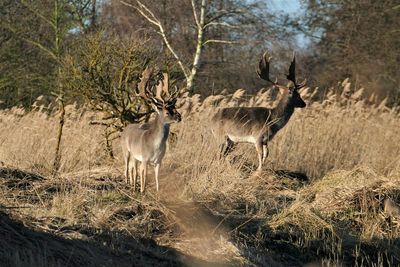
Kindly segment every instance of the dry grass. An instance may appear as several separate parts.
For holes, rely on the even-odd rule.
[[[0,137],[0,150],[1,160],[6,163],[22,169],[26,169],[46,175],[50,173],[55,151],[57,124],[57,113],[49,111],[40,111],[46,109],[35,110],[31,112],[26,112],[20,108],[14,108],[10,110],[1,111],[1,117],[2,133]],[[90,126],[87,122],[95,115],[84,109],[77,110],[73,105],[67,107],[67,117],[65,129],[65,133],[63,136],[63,144],[61,172],[66,173],[70,171],[90,170],[102,163],[106,156],[102,152],[104,148],[101,143],[102,129],[98,127]]]
[[[7,235],[8,248],[16,248],[16,252],[0,254],[11,265],[23,266],[46,265],[132,265],[132,261],[147,264],[194,265],[198,266],[214,264],[286,266],[316,262],[325,266],[355,265],[364,266],[388,266],[400,263],[400,232],[399,219],[383,213],[383,201],[387,198],[400,203],[400,117],[398,111],[386,107],[384,103],[369,105],[359,100],[362,91],[339,94],[328,93],[322,101],[315,101],[318,91],[307,88],[301,93],[308,103],[308,108],[296,111],[289,123],[271,142],[267,169],[256,173],[256,155],[252,145],[239,145],[233,154],[225,160],[218,160],[218,145],[206,128],[210,117],[217,107],[244,105],[272,105],[274,95],[267,89],[254,96],[247,96],[242,89],[229,96],[216,95],[202,100],[197,96],[184,99],[180,103],[184,121],[172,126],[177,138],[175,142],[171,142],[161,170],[160,185],[161,192],[156,195],[151,171],[149,181],[149,191],[144,195],[132,192],[132,188],[123,183],[120,151],[117,140],[113,145],[118,160],[109,160],[103,144],[102,129],[87,123],[97,115],[82,108],[68,106],[68,116],[63,143],[61,173],[56,177],[50,176],[56,136],[57,114],[42,106],[28,113],[18,108],[0,111],[0,159],[3,165],[0,171],[0,206],[5,212],[2,216],[9,226],[0,229],[2,236]],[[50,257],[37,253],[35,245],[30,243],[34,235],[38,235],[54,248],[47,252]],[[60,256],[57,248],[64,244],[69,252],[76,250],[75,258]],[[346,81],[333,91],[350,87]],[[13,221],[24,221],[25,228]],[[25,249],[28,254],[18,254]],[[309,181],[298,179],[308,177]]]

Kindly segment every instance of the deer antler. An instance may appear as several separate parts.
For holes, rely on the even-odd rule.
[[[161,100],[165,102],[168,100],[166,99],[170,97],[169,88],[169,78],[167,73],[163,73],[162,75],[163,79],[159,81],[156,87],[156,97]]]
[[[295,53],[293,53],[293,58],[289,67],[289,72],[287,76],[286,74],[287,79],[291,81],[296,85],[295,68],[296,61],[295,58]]]
[[[170,99],[174,99],[178,97],[179,91],[177,86],[174,86],[174,88],[171,94]]]
[[[161,106],[169,102],[173,102],[177,98],[178,91],[175,86],[174,91],[170,92],[169,89],[169,78],[168,73],[163,73],[156,86],[155,96],[153,90],[154,86],[150,86],[150,79],[153,74],[153,69],[146,66],[146,69],[142,72],[142,76],[138,85],[139,95],[144,99],[151,102],[156,105]]]
[[[146,93],[148,86],[149,80],[153,72],[153,69],[148,67],[147,66],[143,72],[142,71],[142,76],[138,85],[139,95],[140,96],[145,99],[149,98],[148,97]]]
[[[299,84],[297,84],[296,79],[295,71],[296,73],[295,67],[296,69],[295,63],[296,65],[295,53],[293,53],[293,58],[289,67],[289,72],[286,76],[288,80],[292,81],[295,86],[296,89],[299,89],[305,86],[306,82],[306,80]]]
[[[140,96],[147,101],[149,101],[158,106],[162,106],[162,100],[158,99],[157,98],[152,91],[152,88],[149,81],[153,73],[153,69],[148,67],[146,67],[146,69],[142,72],[142,76],[138,85],[139,95]]]
[[[169,86],[169,77],[168,73],[163,73],[163,80],[160,81],[157,86],[156,90],[156,94],[157,98],[162,100],[165,104],[166,103],[173,101],[177,96],[179,91],[178,90],[176,86],[174,88],[171,92]]]
[[[272,81],[269,76],[269,69],[270,65],[269,64],[272,57],[266,50],[262,56],[259,62],[259,69],[257,72],[257,73],[260,78],[272,83],[272,84],[276,85],[277,81]]]

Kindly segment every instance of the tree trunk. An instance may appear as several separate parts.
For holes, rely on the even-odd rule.
[[[201,57],[203,46],[203,31],[201,28],[198,33],[198,37],[195,54],[193,62],[193,66],[191,70],[191,72],[187,80],[187,91],[191,94],[193,93],[194,85],[194,81],[196,77],[198,70],[200,67],[201,61]]]
[[[61,113],[60,113],[58,133],[57,134],[57,142],[56,146],[52,173],[54,177],[59,170],[61,163],[61,144],[64,124],[65,122],[65,116],[64,89],[61,82],[61,69],[60,62],[61,56],[60,49],[61,35],[62,35],[59,24],[60,20],[60,9],[59,0],[54,0],[55,5],[54,14],[54,26],[53,24],[55,35],[54,46],[56,58],[57,63],[58,67],[57,75],[58,97],[57,99],[59,103]]]
[[[64,99],[61,98],[59,101],[61,113],[60,114],[58,131],[57,136],[57,141],[54,159],[53,166],[52,174],[55,175],[56,175],[59,170],[61,163],[61,145],[63,130],[64,125],[65,121],[65,108]]]
[[[187,79],[187,91],[191,94],[193,93],[194,85],[194,81],[201,64],[201,56],[203,51],[204,33],[205,15],[206,1],[202,0],[200,10],[200,20],[198,26],[197,24],[198,30],[196,48],[194,57],[193,61],[193,65],[189,76]]]

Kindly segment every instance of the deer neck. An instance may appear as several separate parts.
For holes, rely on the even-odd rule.
[[[274,109],[272,110],[271,115],[271,119],[277,122],[274,125],[280,129],[281,128],[286,125],[290,118],[294,112],[294,106],[289,95],[290,94],[284,93],[279,96],[278,102]]]
[[[152,137],[155,143],[155,146],[160,146],[160,145],[165,143],[168,137],[170,128],[170,124],[166,122],[164,118],[160,115],[158,113],[154,121],[153,122],[153,130]]]

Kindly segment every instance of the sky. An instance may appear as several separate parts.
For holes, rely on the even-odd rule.
[[[281,11],[290,14],[297,15],[300,13],[304,12],[304,10],[301,5],[301,0],[266,0],[268,4],[269,2],[271,7],[277,11]],[[306,47],[308,43],[309,44],[310,40],[303,34],[299,34],[295,37],[297,42],[301,47]]]
[[[299,12],[301,12],[301,9],[300,0],[267,0],[270,4],[271,2],[271,7],[277,10],[282,11],[287,13],[292,14]]]

